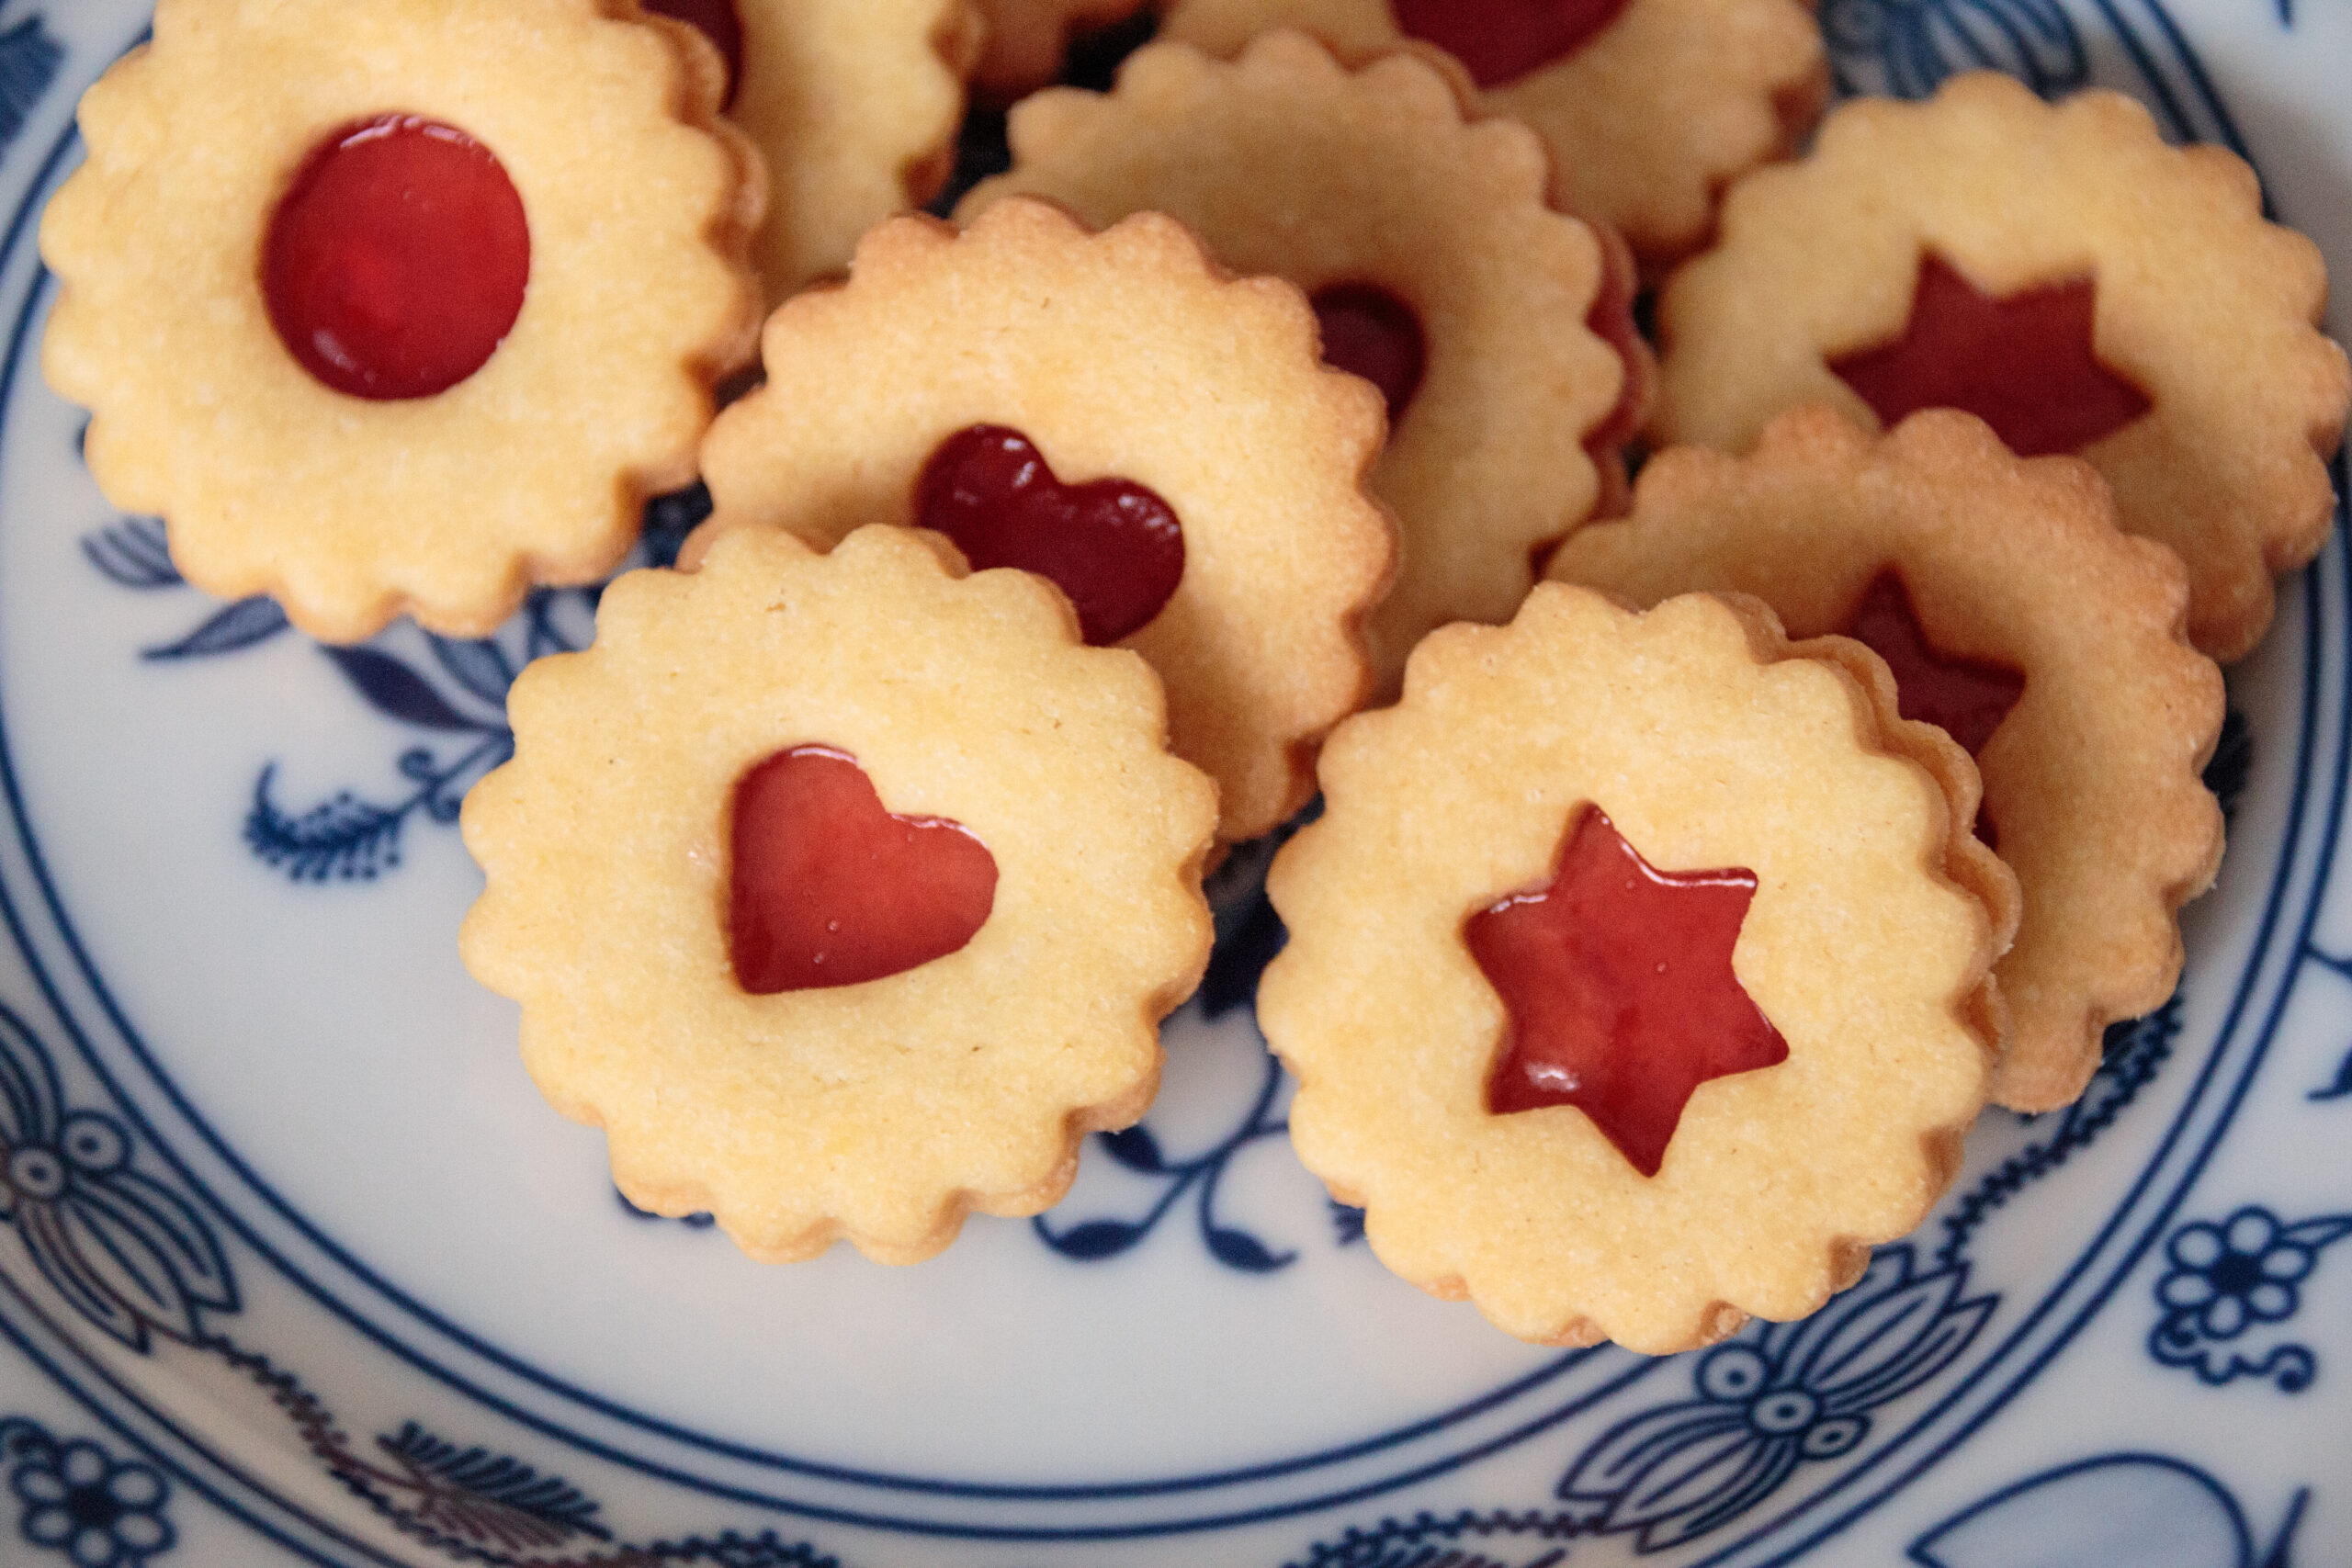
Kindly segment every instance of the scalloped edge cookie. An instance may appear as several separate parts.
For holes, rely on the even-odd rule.
[[[1638,425],[1649,362],[1636,344],[1634,372],[1587,320],[1612,303],[1610,244],[1591,227],[1546,207],[1547,157],[1538,138],[1515,121],[1472,121],[1449,76],[1411,53],[1392,53],[1351,73],[1306,35],[1264,34],[1229,64],[1182,44],[1149,44],[1128,59],[1111,95],[1057,89],[1026,99],[1010,116],[1012,169],[975,187],[957,210],[964,218],[1012,193],[1052,197],[1099,227],[1142,210],[1162,210],[1191,227],[1228,268],[1283,276],[1309,292],[1335,283],[1373,284],[1412,307],[1423,325],[1427,369],[1372,473],[1369,486],[1398,519],[1401,559],[1396,582],[1368,624],[1380,687],[1393,692],[1414,643],[1450,620],[1507,620],[1535,581],[1535,556],[1624,488],[1621,453],[1588,446]]]
[[[767,383],[727,410],[710,430],[702,456],[715,513],[688,546],[751,524],[786,526],[822,548],[865,523],[910,521],[918,475],[946,436],[983,423],[1020,429],[1068,485],[1114,475],[1151,489],[1175,511],[1185,532],[1183,579],[1157,617],[1120,643],[1144,654],[1165,682],[1176,751],[1219,781],[1227,840],[1268,832],[1312,795],[1312,753],[1329,727],[1360,705],[1370,678],[1361,621],[1386,587],[1395,558],[1395,525],[1363,487],[1384,426],[1376,390],[1320,363],[1315,317],[1295,287],[1273,278],[1232,279],[1175,220],[1147,213],[1094,234],[1056,206],[1018,197],[997,204],[962,232],[927,217],[892,219],[867,234],[845,286],[803,293],[773,314],[763,338]]]
[[[1947,737],[1893,714],[1891,683],[1851,676],[1876,657],[1851,642],[1826,660],[1789,645],[1760,602],[1688,595],[1637,616],[1589,590],[1544,582],[1507,628],[1446,627],[1416,650],[1400,705],[1352,717],[1331,736],[1321,762],[1327,809],[1276,857],[1268,890],[1291,935],[1261,982],[1259,1021],[1299,1083],[1289,1118],[1295,1147],[1340,1200],[1366,1208],[1366,1235],[1386,1266],[1434,1295],[1471,1298],[1489,1319],[1518,1337],[1547,1344],[1618,1343],[1657,1354],[1721,1339],[1747,1318],[1804,1316],[1860,1274],[1870,1247],[1915,1227],[1954,1174],[1998,1044],[1984,1032],[2001,917],[1945,874],[1966,837],[1937,770],[1966,766]],[[1470,913],[1546,877],[1567,822],[1590,803],[1660,870],[1743,865],[1758,883],[1732,957],[1736,976],[1788,1043],[1785,1062],[1700,1085],[1655,1177],[1642,1177],[1580,1111],[1565,1106],[1498,1116],[1486,1110],[1486,1084],[1507,1020],[1461,935]]]
[[[1631,0],[1620,16],[1573,54],[1497,89],[1476,89],[1453,58],[1424,43],[1413,47],[1447,62],[1484,111],[1525,121],[1545,139],[1555,158],[1555,197],[1564,208],[1616,227],[1648,265],[1667,264],[1703,243],[1713,225],[1718,190],[1743,171],[1793,152],[1826,100],[1829,77],[1819,28],[1804,0]],[[1280,26],[1306,29],[1351,58],[1408,44],[1385,0],[1175,0],[1159,35],[1231,56],[1253,36]]]
[[[735,0],[742,35],[742,62],[729,117],[748,133],[765,157],[774,190],[766,220],[753,239],[753,255],[773,302],[847,265],[860,235],[888,216],[921,207],[936,196],[952,172],[956,137],[964,114],[964,86],[982,47],[983,23],[973,0]]]
[[[516,680],[509,704],[517,750],[466,798],[463,836],[488,879],[459,935],[463,960],[483,985],[521,1003],[524,1062],[559,1111],[607,1131],[615,1180],[636,1206],[671,1215],[707,1209],[748,1255],[769,1262],[810,1258],[842,1236],[881,1262],[915,1262],[947,1245],[969,1211],[1020,1216],[1046,1208],[1067,1190],[1086,1132],[1131,1124],[1153,1098],[1161,1057],[1156,1024],[1197,984],[1212,942],[1200,874],[1216,815],[1211,782],[1168,753],[1159,683],[1134,653],[1083,648],[1067,602],[1044,581],[1011,570],[971,574],[938,536],[877,526],[819,557],[782,530],[750,529],[714,542],[696,572],[633,571],[605,591],[591,649],[537,660]],[[989,919],[960,951],[888,977],[839,987],[748,996],[734,981],[725,917],[731,795],[743,772],[781,750],[811,743],[851,752],[895,814],[952,818],[988,846],[1000,873]]]
[[[1689,447],[1658,454],[1641,475],[1631,516],[1582,530],[1553,557],[1547,574],[1648,604],[1685,592],[1747,592],[1768,602],[1793,637],[1838,631],[1882,572],[1897,572],[1939,650],[2024,671],[2022,696],[1978,755],[1987,808],[2024,898],[2017,941],[1996,968],[2013,1023],[1991,1099],[2016,1111],[2047,1111],[2077,1099],[2098,1066],[2106,1025],[2149,1011],[2171,995],[2183,957],[2177,911],[2211,884],[2222,852],[2222,814],[2200,776],[2221,730],[2226,702],[2220,670],[2186,640],[2187,572],[2165,547],[2117,532],[2104,480],[2075,458],[2017,459],[1980,421],[1953,410],[1924,412],[1875,439],[1827,409],[1810,408],[1777,418],[1747,459]]]
[[[636,540],[644,500],[691,479],[717,382],[749,353],[760,311],[744,224],[758,212],[756,162],[716,121],[707,59],[681,47],[676,31],[610,16],[592,0],[445,0],[435,8],[473,42],[454,50],[397,5],[356,11],[320,0],[162,0],[150,42],[119,60],[83,97],[78,118],[90,156],[48,205],[40,249],[62,285],[43,341],[42,367],[59,393],[92,410],[85,458],[112,504],[165,518],[174,563],[190,582],[226,598],[269,592],[305,633],[335,642],[364,639],[403,611],[447,636],[484,635],[511,613],[531,582],[587,583],[607,573]],[[499,349],[468,379],[432,398],[373,403],[328,389],[294,361],[273,328],[253,265],[285,185],[327,134],[391,107],[459,127],[493,152],[526,205],[533,235],[529,285],[521,311]]]
[[[1661,386],[1652,426],[1656,440],[1746,450],[1782,409],[1823,402],[1876,431],[1872,410],[1827,367],[1829,359],[1896,340],[1905,330],[1922,254],[1933,253],[1996,297],[2088,274],[2098,283],[2094,330],[2099,359],[2151,399],[2151,412],[2079,453],[2108,478],[2126,529],[2168,545],[2188,562],[2192,582],[2189,635],[2202,651],[2228,663],[2258,642],[2275,610],[2273,577],[2309,561],[2328,536],[2335,502],[2325,463],[2340,443],[2352,385],[2344,352],[2317,329],[2327,289],[2323,259],[2308,238],[2265,220],[2254,171],[2223,148],[2167,146],[2143,107],[2115,92],[2086,91],[2052,107],[2004,75],[1958,75],[1926,103],[1858,99],[1832,112],[1804,161],[1749,175],[1727,196],[1718,245],[1675,274],[1660,299]]]

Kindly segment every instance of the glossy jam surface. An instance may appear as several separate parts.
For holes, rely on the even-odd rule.
[[[1396,26],[1407,36],[1438,45],[1459,59],[1480,86],[1490,88],[1505,85],[1572,54],[1619,17],[1629,0],[1391,0]]]
[[[1421,383],[1426,366],[1426,340],[1419,318],[1414,309],[1390,291],[1373,284],[1340,283],[1315,291],[1310,299],[1321,327],[1323,358],[1333,367],[1369,380],[1382,391],[1391,429],[1398,423]]]
[[[1062,485],[1034,445],[1020,431],[982,424],[949,435],[933,453],[917,483],[915,522],[952,538],[976,570],[1010,566],[1046,576],[1062,590],[1077,610],[1085,641],[1097,647],[1114,643],[1150,622],[1176,590],[1183,572],[1185,543],[1176,513],[1153,491],[1115,477],[1073,486]]]
[[[1884,660],[1896,682],[1900,716],[1928,723],[1942,728],[1972,756],[1977,756],[2022,694],[2026,679],[2020,671],[2004,665],[1945,656],[1928,642],[1907,589],[1899,575],[1890,570],[1873,580],[1844,634],[1866,644]]]
[[[2087,277],[1996,299],[1986,295],[1932,253],[1923,257],[1905,333],[1892,344],[1832,359],[1828,366],[1891,427],[1908,414],[1926,408],[1956,407],[1979,416],[2020,457],[2072,454],[2140,418],[2151,406],[2142,390],[2098,361],[2092,344],[2096,287]]]
[[[690,24],[710,39],[725,61],[728,74],[724,107],[731,107],[740,78],[742,58],[742,32],[734,0],[641,0],[645,10]]]
[[[411,116],[389,115],[335,131],[311,154],[278,205],[265,239],[261,278],[266,308],[280,340],[308,372],[334,390],[377,401],[429,397],[466,380],[490,359],[520,314],[530,272],[531,239],[521,199],[491,151],[459,130]]]
[[[1731,954],[1758,882],[1741,868],[1668,874],[1650,867],[1598,808],[1587,807],[1572,821],[1553,880],[1542,888],[1513,895],[1469,917],[1464,934],[1472,955],[1504,1003],[1509,1021],[1506,1045],[1488,1081],[1487,1110],[1498,1115],[1566,1104],[1579,1108],[1644,1176],[1657,1174],[1690,1093],[1709,1079],[1777,1065],[1788,1056],[1786,1042],[1748,997],[1732,971]]]
[[[978,838],[954,821],[890,816],[854,758],[828,747],[804,746],[776,753],[749,770],[738,781],[733,802],[729,895],[729,953],[739,987],[754,995],[851,985],[898,974],[961,950],[989,917],[998,874],[994,858]]]

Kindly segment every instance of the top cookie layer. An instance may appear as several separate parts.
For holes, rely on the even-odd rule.
[[[1175,750],[1218,779],[1227,839],[1269,831],[1312,794],[1311,750],[1327,729],[1359,702],[1369,678],[1360,621],[1385,586],[1395,555],[1394,525],[1362,489],[1383,428],[1376,392],[1319,363],[1314,316],[1294,287],[1273,279],[1229,279],[1172,219],[1145,214],[1096,235],[1045,203],[1015,198],[994,207],[962,235],[926,218],[894,220],[865,238],[846,287],[804,293],[775,313],[764,335],[767,384],[723,413],[704,446],[715,533],[750,524],[779,525],[824,547],[867,522],[912,520],[921,474],[948,437],[978,426],[1011,427],[1028,436],[1063,484],[1116,477],[1153,491],[1182,520],[1182,578],[1156,617],[1122,641],[1145,655],[1166,682]]]
[[[1775,412],[1806,402],[1827,403],[1875,430],[1872,409],[1828,367],[1830,360],[1903,338],[1925,256],[1939,258],[1994,297],[2087,276],[2096,286],[2093,344],[2098,361],[2136,386],[2151,402],[2147,413],[2080,450],[2111,484],[2124,526],[2173,547],[2190,569],[2190,635],[2200,649],[2225,662],[2250,649],[2273,615],[2272,576],[2310,559],[2328,533],[2334,501],[2324,461],[2339,442],[2352,388],[2344,353],[2315,329],[2326,291],[2320,253],[2305,237],[2265,221],[2254,173],[2226,150],[2165,146],[2144,108],[2118,94],[2090,91],[2052,107],[2005,76],[1958,76],[1926,104],[1859,99],[1832,113],[1804,162],[1752,175],[1727,197],[1720,244],[1677,273],[1661,299],[1662,379],[1654,428],[1659,441],[1746,450]]]

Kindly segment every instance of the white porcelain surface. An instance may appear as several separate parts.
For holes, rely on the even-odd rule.
[[[2335,854],[2346,811],[2347,562],[2341,540],[2284,587],[2278,627],[2230,681],[2245,745],[2222,884],[2190,911],[2188,977],[2174,1007],[2124,1030],[2083,1105],[2036,1120],[1988,1115],[1944,1208],[1816,1318],[1666,1360],[1526,1348],[1388,1276],[1280,1136],[1283,1095],[1246,1008],[1257,898],[1247,857],[1221,884],[1219,993],[1170,1021],[1168,1087],[1139,1136],[1093,1143],[1074,1194],[1038,1223],[979,1220],[936,1262],[886,1270],[842,1251],[786,1269],[750,1264],[711,1229],[629,1213],[607,1181],[601,1138],[550,1113],[515,1061],[514,1010],[465,976],[452,934],[480,880],[448,818],[464,786],[503,752],[500,689],[525,655],[585,637],[583,596],[554,595],[485,649],[435,645],[408,626],[341,656],[175,582],[151,525],[109,510],[77,460],[81,414],[40,383],[36,344],[52,290],[31,246],[40,203],[77,158],[73,98],[145,25],[136,0],[0,6],[0,315],[11,335],[0,391],[0,1564],[191,1568],[274,1563],[1106,1564],[1707,1563],[2140,1564],[2203,1568],[2352,1562],[2352,900]],[[1943,71],[1986,60],[2054,92],[2092,80],[2142,96],[2171,134],[2232,142],[2261,168],[2274,206],[2352,276],[2352,4],[2302,0],[1824,0],[1843,85],[1921,92]]]

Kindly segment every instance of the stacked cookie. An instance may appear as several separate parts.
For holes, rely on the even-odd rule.
[[[1825,93],[1819,35],[1798,0],[1613,0],[1509,28],[1420,0],[1176,0],[1106,94],[1047,87],[1074,31],[1138,14],[1136,0],[380,1],[366,6],[164,0],[153,38],[85,101],[91,162],[52,205],[42,243],[65,286],[45,351],[52,379],[92,407],[91,468],[119,503],[163,513],[189,579],[221,592],[272,592],[316,636],[364,637],[397,614],[478,636],[533,582],[593,581],[620,560],[646,495],[699,474],[715,509],[672,570],[628,575],[605,592],[595,648],[534,664],[513,692],[516,756],[469,798],[465,832],[490,881],[461,937],[474,973],[523,1005],[526,1061],[560,1110],[605,1127],[622,1190],[653,1211],[709,1210],[754,1257],[802,1258],[842,1238],[892,1262],[944,1247],[968,1213],[1034,1213],[1067,1189],[1085,1134],[1140,1117],[1158,1081],[1157,1024],[1196,984],[1208,949],[1204,867],[1324,799],[1268,877],[1293,941],[1264,978],[1260,1021],[1298,1081],[1293,1139],[1396,1271],[1532,1340],[1678,1349],[1815,1307],[1934,1203],[1984,1103],[2047,1110],[2081,1093],[2106,1025],[2161,1002],[2179,971],[2178,908],[2215,874],[2222,823],[2199,776],[2222,717],[2220,669],[2261,637],[2276,576],[2316,552],[2352,377],[2314,325],[2325,283],[2310,243],[2264,220],[2250,174],[2224,152],[2165,148],[2143,112],[2109,94],[2048,107],[2002,78],[1962,77],[1927,105],[1849,104],[1789,164]],[[954,225],[901,212],[938,190],[967,73],[986,102],[1009,102],[1010,167],[963,195]],[[130,250],[117,225],[177,231],[193,160],[237,170],[190,254]],[[192,152],[159,129],[180,96],[254,83]],[[551,62],[517,87],[466,64],[529,41]],[[1660,283],[1657,349],[1633,325],[1640,281]],[[186,386],[142,373],[155,348],[201,366]],[[259,81],[254,54],[288,62],[300,93]],[[526,128],[551,106],[571,118],[560,146]]]

